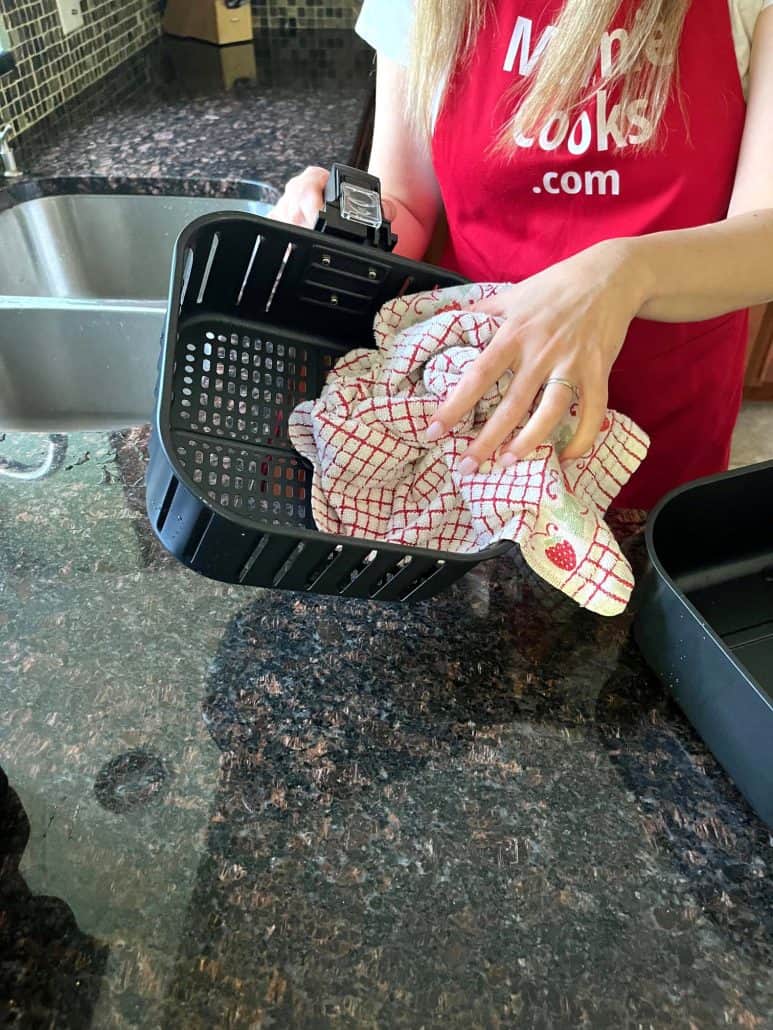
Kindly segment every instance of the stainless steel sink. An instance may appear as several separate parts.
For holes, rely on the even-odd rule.
[[[165,313],[163,302],[72,300],[64,304],[33,297],[22,305],[0,307],[0,429],[39,432],[63,432],[76,430],[125,428],[149,421],[152,413],[157,361]]]
[[[195,217],[227,209],[266,215],[271,205],[260,201],[180,196],[136,196],[79,194],[30,199],[0,212],[0,429],[46,432],[120,428],[143,423],[151,419],[160,337],[163,327],[173,246],[180,231]]]

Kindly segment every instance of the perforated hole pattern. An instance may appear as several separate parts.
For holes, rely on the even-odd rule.
[[[243,516],[268,524],[313,527],[310,504],[311,472],[303,461],[290,452],[286,455],[263,451],[258,448],[235,445],[176,432],[173,436],[176,455],[181,465],[212,502]]]
[[[335,352],[242,332],[226,332],[214,327],[205,330],[199,322],[182,335],[174,380],[173,426],[210,436],[257,445],[288,447],[287,424],[290,412],[300,403],[315,396],[336,357]]]

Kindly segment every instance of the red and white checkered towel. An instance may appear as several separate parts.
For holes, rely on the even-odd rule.
[[[485,348],[501,320],[467,310],[469,301],[491,296],[504,287],[485,283],[422,293],[390,301],[378,312],[374,328],[378,349],[354,349],[337,363],[318,400],[301,403],[290,416],[289,433],[295,448],[313,464],[312,507],[317,527],[324,532],[454,552],[475,553],[502,539],[518,542],[527,563],[543,578],[592,611],[612,616],[625,608],[633,586],[632,572],[602,516],[646,455],[649,441],[643,431],[625,416],[609,411],[590,455],[560,465],[557,455],[578,424],[576,404],[551,441],[507,470],[488,462],[474,475],[462,476],[457,472],[460,459],[500,399],[511,378],[508,372],[454,431],[434,444],[423,439],[439,403],[458,382],[463,370]]]

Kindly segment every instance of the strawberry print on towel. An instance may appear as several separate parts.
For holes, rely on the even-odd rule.
[[[578,405],[573,405],[552,441],[506,470],[487,462],[474,475],[460,476],[458,468],[461,458],[507,389],[512,373],[506,373],[453,432],[434,444],[423,439],[438,404],[458,382],[464,370],[486,346],[501,322],[497,318],[469,310],[469,303],[497,293],[505,285],[479,284],[452,287],[391,300],[380,309],[373,328],[378,349],[353,349],[331,370],[319,399],[300,404],[290,416],[289,431],[293,446],[313,464],[312,509],[317,528],[323,532],[453,552],[475,553],[503,539],[518,543],[528,564],[548,582],[594,612],[611,616],[624,610],[634,584],[631,570],[603,518],[607,509],[645,457],[648,445],[647,435],[625,416],[610,410],[591,452],[582,459],[560,464],[557,454],[578,423]]]

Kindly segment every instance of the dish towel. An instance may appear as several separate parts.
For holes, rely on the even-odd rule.
[[[300,404],[289,417],[289,435],[296,450],[313,464],[312,512],[319,531],[452,552],[476,553],[501,540],[516,541],[532,570],[584,607],[609,616],[624,610],[634,585],[631,569],[606,523],[603,514],[647,454],[647,435],[625,416],[609,410],[591,452],[582,459],[559,463],[558,455],[579,423],[576,403],[550,441],[506,470],[487,462],[475,474],[463,476],[458,472],[459,461],[505,392],[513,374],[508,372],[452,432],[433,444],[423,438],[438,405],[458,382],[463,371],[487,345],[502,320],[468,310],[469,304],[505,289],[505,284],[474,284],[421,293],[392,300],[381,308],[373,325],[377,348],[351,350],[331,370],[319,399]]]

